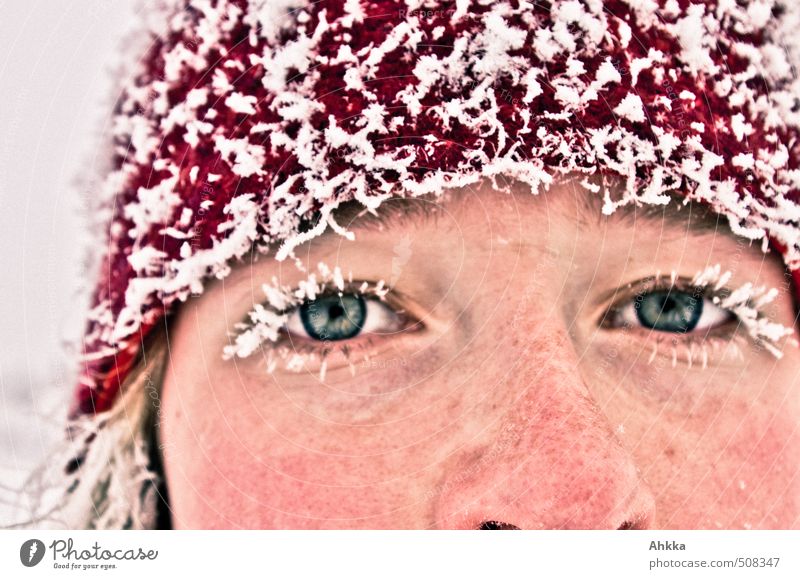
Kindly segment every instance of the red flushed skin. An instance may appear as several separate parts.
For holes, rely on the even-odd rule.
[[[398,276],[397,289],[420,303],[426,330],[379,340],[365,349],[353,342],[354,376],[338,354],[331,354],[324,380],[313,362],[301,371],[289,371],[281,362],[268,374],[263,353],[225,362],[217,357],[231,323],[246,314],[255,281],[278,276],[284,285],[297,285],[297,271],[268,262],[243,266],[182,309],[170,333],[170,361],[160,401],[160,435],[174,528],[266,528],[475,529],[491,521],[523,529],[795,529],[800,521],[800,431],[797,427],[799,349],[786,347],[783,359],[744,345],[741,358],[712,351],[706,368],[680,360],[673,366],[668,346],[647,362],[658,336],[645,330],[615,331],[598,328],[609,290],[673,267],[684,277],[715,261],[736,272],[731,288],[746,282],[781,288],[783,269],[776,260],[766,262],[756,247],[741,252],[733,238],[721,232],[692,235],[676,224],[584,219],[567,189],[538,198],[493,196],[489,191],[472,192],[462,208],[449,203],[439,217],[421,225],[400,224],[412,239],[409,259]],[[322,259],[352,271],[355,279],[381,279],[393,272],[396,245],[387,231],[359,230],[357,242],[316,239],[303,257],[307,268]],[[776,321],[793,323],[792,295],[783,288],[770,313]],[[537,215],[548,227],[539,231],[527,227]],[[366,350],[375,364],[360,362]]]

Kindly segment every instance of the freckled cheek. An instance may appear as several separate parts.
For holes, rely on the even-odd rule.
[[[727,405],[708,403],[717,410],[711,411],[707,408],[688,419],[666,422],[642,438],[637,455],[644,476],[657,493],[661,521],[672,527],[699,527],[720,524],[726,527],[740,528],[745,524],[768,528],[786,528],[800,517],[800,477],[798,471],[800,456],[800,433],[795,432],[796,419],[784,413],[776,414],[749,401],[729,401]]]
[[[273,385],[253,384],[239,389],[247,391],[248,398],[224,386],[217,389],[215,404],[208,404],[205,397],[199,396],[188,401],[187,412],[194,417],[190,424],[184,424],[183,446],[195,453],[207,453],[226,467],[236,464],[245,464],[252,468],[263,465],[265,470],[273,469],[321,484],[365,484],[363,473],[377,473],[392,468],[399,471],[398,464],[412,467],[431,459],[431,448],[436,449],[442,441],[436,436],[446,425],[448,408],[453,402],[446,397],[438,401],[431,394],[436,384],[422,383],[385,400],[366,397],[354,397],[334,392],[313,384],[289,392]],[[296,462],[274,464],[281,457],[296,457]],[[308,457],[308,463],[317,466],[308,470],[300,457]]]
[[[736,425],[730,425],[735,432],[731,437],[728,447],[716,461],[714,471],[715,478],[720,481],[719,487],[725,490],[719,494],[719,504],[724,508],[729,504],[731,513],[737,517],[733,522],[733,526],[750,525],[767,528],[789,528],[796,526],[800,512],[800,435],[796,428],[796,418],[782,414],[774,415],[766,413],[760,416],[746,416]]]
[[[299,449],[275,439],[267,441],[272,447],[270,454],[255,454],[243,450],[241,445],[231,446],[225,443],[205,449],[206,459],[193,463],[197,490],[211,505],[223,505],[227,516],[237,518],[240,525],[273,528],[343,528],[360,526],[359,519],[381,520],[380,527],[397,527],[396,518],[405,510],[414,510],[424,487],[425,472],[409,453],[399,452],[384,456],[355,457],[327,455]]]
[[[742,463],[746,469],[765,476],[787,474],[791,476],[797,473],[800,460],[800,433],[797,428],[796,417],[787,416],[782,413],[772,416],[765,416],[753,418],[745,417],[737,427],[731,441],[729,455]]]

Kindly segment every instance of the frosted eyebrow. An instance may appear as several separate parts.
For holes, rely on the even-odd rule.
[[[631,204],[619,207],[611,217],[630,223],[640,220],[656,223],[666,223],[675,229],[698,233],[717,232],[725,234],[734,239],[739,240],[729,229],[726,218],[714,212],[707,206],[691,202],[685,206],[681,197],[676,196],[668,205],[650,205],[638,206]],[[363,228],[379,229],[401,226],[410,222],[422,223],[429,219],[435,218],[444,199],[432,198],[394,198],[385,200],[377,210],[377,215],[369,213],[359,201],[345,202],[335,213],[338,224],[356,229]],[[603,199],[601,195],[586,192],[578,205],[579,209],[578,219],[588,223],[596,223],[607,217],[602,214]],[[446,199],[450,203],[465,200],[465,196],[453,196]]]
[[[639,205],[631,204],[618,207],[610,217],[602,214],[603,196],[586,192],[578,201],[578,214],[570,217],[588,225],[599,224],[605,219],[611,219],[625,225],[637,223],[663,226],[667,237],[673,232],[675,237],[690,234],[700,235],[718,232],[734,241],[742,241],[730,230],[726,218],[703,204],[691,202],[684,206],[683,197],[676,195],[668,205]],[[349,229],[381,230],[412,225],[420,225],[441,215],[442,204],[466,201],[469,196],[454,195],[445,197],[387,198],[376,210],[376,214],[371,213],[358,201],[345,202],[333,212],[338,225]],[[314,226],[312,220],[307,226]],[[330,235],[329,231],[322,235]]]
[[[684,206],[678,201],[665,206],[650,206],[643,208],[637,208],[633,206],[627,206],[622,209],[624,214],[630,218],[643,218],[649,221],[665,222],[674,227],[682,230],[696,233],[717,232],[727,235],[735,239],[739,239],[730,230],[726,218],[713,212],[707,207],[694,203],[690,203]]]
[[[718,232],[726,235],[735,240],[741,239],[731,232],[727,222],[727,218],[716,213],[708,207],[699,203],[691,202],[684,205],[684,197],[674,194],[669,203],[665,205],[643,205],[629,204],[618,207],[609,218],[630,224],[641,220],[655,224],[668,224],[670,228],[685,232],[701,234],[711,232]],[[577,218],[582,222],[589,224],[596,224],[606,217],[602,215],[603,199],[602,194],[586,194],[579,197]]]
[[[419,225],[436,218],[443,200],[435,197],[428,198],[394,198],[386,199],[376,210],[376,214],[371,213],[358,201],[350,201],[344,203],[334,211],[334,216],[338,224],[343,227],[356,230],[361,229],[382,230],[386,228],[399,228],[411,224]],[[325,235],[330,233],[326,231]]]
[[[682,238],[686,236],[705,237],[700,243],[707,241],[710,236],[718,236],[731,242],[719,245],[718,251],[727,252],[742,247],[746,251],[762,260],[779,271],[789,272],[778,252],[771,250],[767,252],[762,251],[762,240],[753,241],[735,234],[730,228],[727,217],[714,212],[711,208],[696,202],[690,202],[684,206],[682,197],[676,195],[669,204],[662,206],[649,205],[645,206],[626,205],[618,208],[612,217],[622,220],[618,223],[632,225],[636,223],[649,225],[662,228],[661,239],[668,240]],[[598,202],[598,212],[602,203]],[[588,211],[588,206],[583,210]]]

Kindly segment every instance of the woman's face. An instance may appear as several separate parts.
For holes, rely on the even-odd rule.
[[[183,305],[170,333],[169,363],[164,381],[160,433],[175,528],[479,528],[489,522],[522,528],[797,528],[800,522],[799,350],[780,339],[784,355],[778,360],[725,305],[725,293],[749,282],[779,291],[757,316],[791,327],[795,315],[788,281],[778,257],[729,234],[722,219],[717,229],[693,207],[619,211],[606,218],[587,194],[564,184],[536,197],[524,189],[507,196],[489,190],[463,191],[447,200],[386,201],[377,218],[357,218],[350,224],[355,242],[331,233],[303,245],[295,252],[308,271],[268,257],[240,267]],[[352,276],[353,286],[383,280],[391,289],[383,301],[350,288],[290,310],[276,343],[267,340],[248,357],[223,360],[222,353],[256,304],[267,302],[261,286],[274,280],[296,288],[321,262]],[[704,290],[691,283],[696,274],[716,264],[733,275],[716,290],[716,278]]]

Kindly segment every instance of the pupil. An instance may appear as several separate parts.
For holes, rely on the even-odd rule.
[[[307,333],[313,339],[322,341],[329,340],[342,340],[351,338],[357,335],[364,325],[366,314],[366,305],[364,299],[356,295],[346,294],[341,296],[325,296],[303,304],[299,311],[302,322]]]

